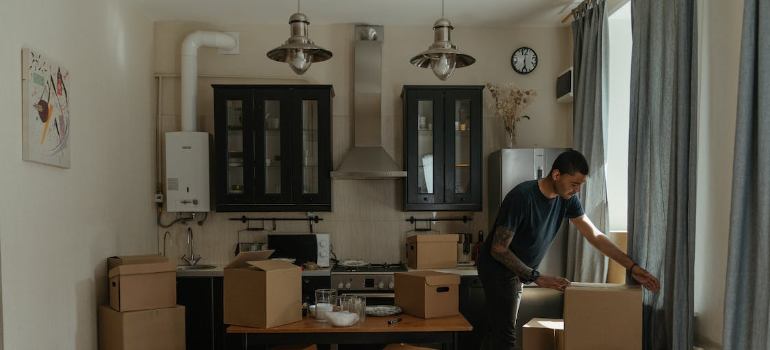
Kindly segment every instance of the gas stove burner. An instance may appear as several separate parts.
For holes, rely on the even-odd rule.
[[[386,263],[378,264],[373,264],[369,263],[364,265],[356,266],[349,266],[349,264],[343,264],[345,265],[337,264],[333,269],[334,272],[346,272],[369,273],[389,273],[396,272],[407,271],[407,270],[404,264],[398,263],[390,264]]]

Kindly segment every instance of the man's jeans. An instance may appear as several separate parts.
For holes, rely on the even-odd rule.
[[[481,347],[482,350],[514,350],[516,337],[515,330],[516,322],[522,290],[522,284],[517,277],[498,274],[484,274],[479,270],[479,275],[484,288],[486,301],[486,309],[488,324],[488,332],[485,337]]]

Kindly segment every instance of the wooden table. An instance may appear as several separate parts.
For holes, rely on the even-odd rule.
[[[256,345],[307,344],[375,344],[398,343],[442,343],[445,350],[458,350],[458,332],[473,330],[471,324],[461,315],[429,319],[424,319],[404,314],[398,316],[382,317],[367,316],[364,322],[348,327],[335,327],[328,323],[317,322],[313,317],[304,317],[301,321],[273,328],[264,329],[240,326],[231,326],[227,328],[228,337],[241,337],[246,349],[253,349]],[[387,321],[399,317],[403,319],[399,322],[389,325]]]

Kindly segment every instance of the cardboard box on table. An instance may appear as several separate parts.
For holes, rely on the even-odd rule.
[[[574,283],[565,290],[564,305],[564,328],[565,350],[588,350],[603,349],[642,350],[642,291],[640,286],[635,285],[585,283]]]
[[[98,326],[99,338],[98,342],[100,350],[185,350],[185,306],[178,306],[171,308],[125,312],[119,312],[105,305],[99,307],[99,313]]]
[[[302,320],[302,291],[301,270],[298,266],[280,260],[265,260],[272,254],[273,250],[262,251],[242,252],[224,268],[223,307],[223,316],[225,324],[262,328],[270,328]]]
[[[457,268],[457,243],[460,237],[456,234],[418,234],[407,238],[407,247],[408,267],[416,269]]]
[[[430,318],[459,315],[459,292],[460,276],[456,274],[444,273],[432,271],[414,271],[412,272],[402,272],[394,273],[395,293],[394,305],[401,307],[404,313],[423,318]]]
[[[533,318],[526,324],[522,328],[523,350],[564,350],[564,319]]]
[[[172,308],[176,306],[176,265],[169,262],[167,258],[159,255],[142,255],[135,256],[112,257],[108,259],[110,299],[110,307],[121,312],[130,311],[147,310],[163,308]]]

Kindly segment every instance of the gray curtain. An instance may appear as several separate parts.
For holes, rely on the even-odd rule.
[[[697,140],[697,39],[696,0],[632,0],[632,32],[633,38],[630,106],[628,208],[629,255],[638,263],[660,279],[661,289],[657,295],[644,290],[643,349],[692,349],[693,329],[693,296],[696,174]]]
[[[770,13],[770,0],[745,0],[739,77],[738,100],[733,173],[733,179],[725,302],[723,345],[724,350],[770,349],[770,305],[768,294],[770,286],[770,191],[770,112],[770,23],[766,18]]]
[[[607,65],[608,61],[607,18],[604,0],[591,0],[579,7],[572,25],[573,33],[573,70],[575,94],[573,105],[574,128],[573,133],[573,148],[583,153],[589,163],[590,171],[588,178],[580,193],[580,199],[587,215],[601,232],[606,232],[609,227],[606,181],[606,172],[607,114]],[[570,225],[568,238],[567,279],[584,282],[605,282],[608,264],[607,258],[587,242],[574,226]]]

